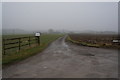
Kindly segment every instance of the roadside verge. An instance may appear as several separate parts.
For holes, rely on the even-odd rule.
[[[61,34],[46,34],[41,36],[41,41],[40,45],[33,47],[23,50],[22,50],[19,52],[9,54],[5,55],[2,55],[2,63],[3,67],[6,66],[10,65],[17,62],[25,59],[36,54],[41,52],[48,47],[48,45],[60,37],[64,35]]]

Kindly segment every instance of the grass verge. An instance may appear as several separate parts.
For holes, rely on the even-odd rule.
[[[41,44],[37,46],[33,47],[23,50],[19,51],[21,52],[16,52],[11,54],[3,55],[2,58],[2,63],[3,67],[8,65],[12,63],[20,61],[34,55],[42,51],[53,41],[62,36],[64,35],[61,34],[43,34],[41,37]]]

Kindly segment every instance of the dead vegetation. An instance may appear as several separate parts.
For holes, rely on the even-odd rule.
[[[103,35],[99,34],[69,34],[68,38],[66,39],[76,44],[86,46],[93,47],[95,47],[100,48],[98,47],[109,48],[120,49],[120,46],[119,45],[120,43],[114,43],[113,44],[113,40],[119,40],[119,39],[118,35],[113,35],[103,34],[105,35],[101,34]]]

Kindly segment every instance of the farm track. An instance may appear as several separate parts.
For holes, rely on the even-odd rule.
[[[20,62],[10,66],[3,69],[3,78],[117,78],[118,76],[118,51],[116,50],[105,49],[99,48],[88,47],[75,45],[71,43],[65,42],[65,40],[66,36],[64,37],[62,37],[53,42],[50,46],[41,53],[38,54]]]

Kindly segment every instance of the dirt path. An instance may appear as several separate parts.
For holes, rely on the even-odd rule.
[[[65,37],[61,38],[60,38],[52,43],[48,48],[41,53],[38,54],[25,60],[18,63],[10,66],[10,67],[3,69],[3,77],[15,78],[117,78],[118,64],[118,52],[117,50],[113,50],[97,48],[80,46],[75,45],[71,43],[67,43],[63,40],[65,40]]]

